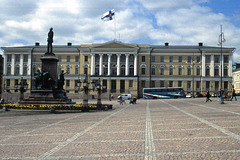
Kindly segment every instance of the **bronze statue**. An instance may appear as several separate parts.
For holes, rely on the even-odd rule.
[[[63,89],[65,78],[64,79],[64,74],[65,74],[63,70],[62,69],[59,80],[58,81],[58,89]]]
[[[47,49],[47,53],[52,53],[52,49],[53,47],[52,46],[54,33],[53,30],[53,29],[51,26],[49,33],[48,32],[48,36],[47,43],[48,41]]]

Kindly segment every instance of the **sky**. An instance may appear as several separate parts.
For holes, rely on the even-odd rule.
[[[54,45],[64,45],[71,41],[73,45],[97,43],[102,43],[114,40],[114,21],[102,21],[101,18],[104,13],[112,9],[116,11],[115,17],[116,23],[116,39],[124,43],[151,44],[158,45],[162,45],[167,42],[171,45],[196,45],[200,42],[208,46],[217,46],[218,40],[221,33],[220,26],[222,25],[224,36],[226,40],[222,47],[232,47],[236,48],[233,58],[234,62],[240,63],[240,0],[144,0],[36,0],[0,0],[0,47],[32,45],[39,41],[41,45],[47,45],[47,34],[50,27],[53,27],[54,35]]]

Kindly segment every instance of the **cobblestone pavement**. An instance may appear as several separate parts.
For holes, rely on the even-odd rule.
[[[113,110],[95,112],[51,114],[45,111],[26,111],[22,110],[18,111],[14,110],[0,113],[0,159],[35,159],[39,160],[48,159],[60,159],[113,160],[120,159],[124,160],[131,159],[147,160],[172,159],[190,159],[198,160],[216,159],[229,160],[240,159],[240,101],[229,101],[225,104],[221,104],[215,99],[211,102],[205,103],[205,99],[201,99],[181,99],[159,100],[138,100],[136,105],[131,105],[127,104],[121,105],[113,101],[107,103],[113,103]]]

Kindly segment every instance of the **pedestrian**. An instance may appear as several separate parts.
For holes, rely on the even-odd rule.
[[[220,91],[220,103],[223,104],[224,104],[224,90],[222,88]]]
[[[121,106],[122,104],[123,106],[123,100],[121,94],[119,97],[118,95],[118,100]]]
[[[232,94],[231,101],[235,96],[235,101],[237,101],[235,90],[236,89],[233,89]]]
[[[211,101],[212,102],[211,98],[210,100],[211,95],[210,95],[209,91],[207,91],[206,98],[206,102]]]

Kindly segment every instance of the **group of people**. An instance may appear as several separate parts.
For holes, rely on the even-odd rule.
[[[120,96],[122,95],[118,96],[118,100],[121,106],[122,105],[124,104],[122,103],[126,103],[122,96]],[[135,98],[137,97],[131,97],[130,100],[129,104],[136,104],[137,99]]]
[[[228,98],[228,96],[227,91],[224,95],[224,91],[222,88],[220,91],[220,100],[221,104],[224,104],[224,99]],[[230,99],[231,102],[234,98],[236,102],[237,101],[236,92],[235,94],[235,89],[233,89],[231,98]],[[210,98],[211,96],[209,91],[207,91],[206,98],[206,102],[210,101],[211,103],[212,101]]]

